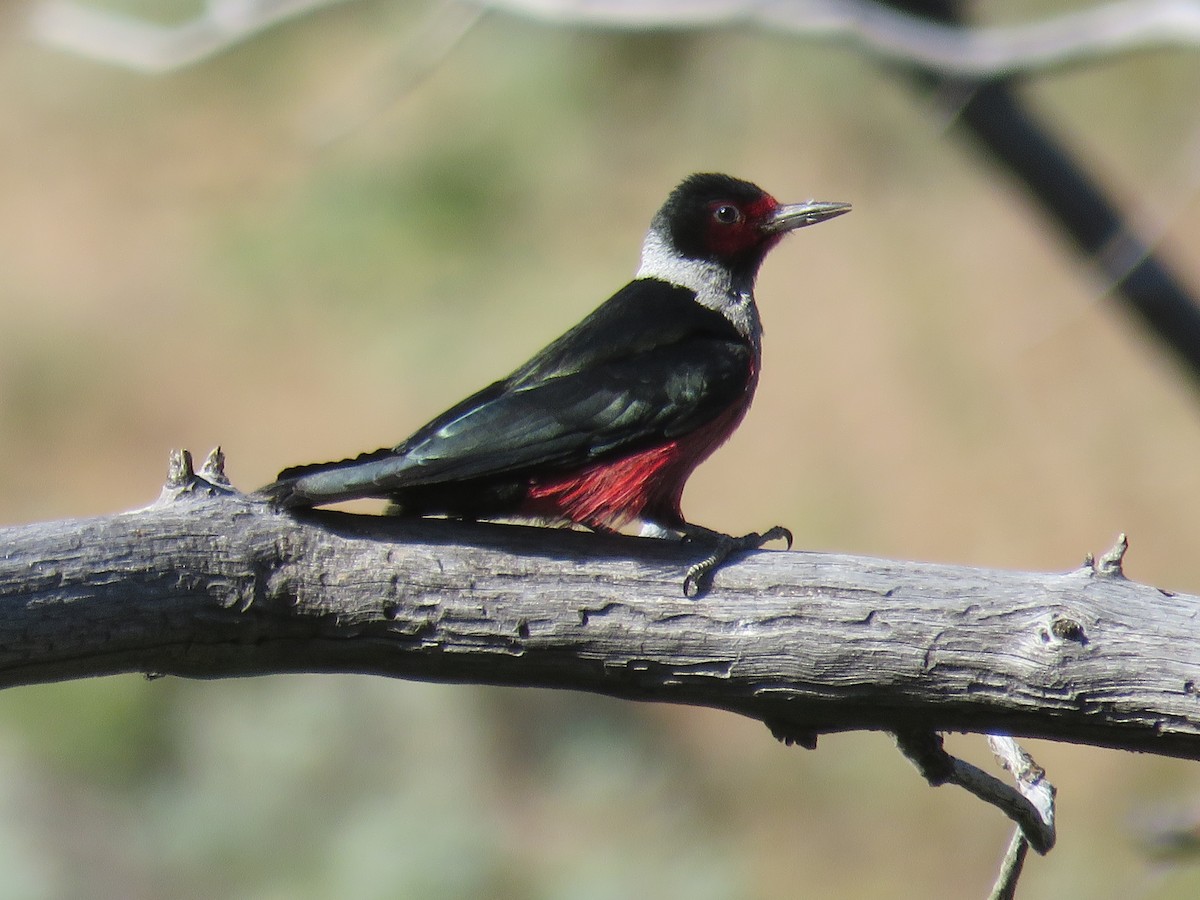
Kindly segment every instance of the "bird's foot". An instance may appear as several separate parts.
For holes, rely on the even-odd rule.
[[[708,544],[712,547],[710,554],[689,568],[683,582],[684,596],[693,598],[698,597],[711,586],[712,577],[733,555],[759,549],[766,543],[777,540],[783,540],[789,550],[792,546],[793,536],[789,529],[778,525],[762,533],[753,532],[739,536],[728,535],[698,526],[688,524],[683,530],[683,540]]]

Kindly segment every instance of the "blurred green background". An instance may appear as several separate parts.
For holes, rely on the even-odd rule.
[[[648,218],[683,174],[720,169],[756,181],[781,198],[853,201],[854,215],[790,239],[766,263],[758,294],[767,329],[765,371],[755,407],[736,437],[695,475],[684,500],[690,519],[734,532],[786,522],[802,547],[1033,570],[1065,570],[1129,531],[1131,578],[1200,594],[1200,395],[1106,296],[1107,288],[1015,188],[973,153],[940,103],[915,95],[895,72],[848,50],[751,31],[642,35],[564,30],[493,14],[416,84],[404,48],[428,8],[375,0],[315,14],[179,74],[148,78],[54,52],[23,40],[19,5],[0,20],[0,524],[109,513],[146,504],[158,494],[170,448],[224,446],[233,482],[249,490],[285,466],[392,444],[446,406],[521,362],[629,278]],[[953,789],[931,790],[881,734],[824,737],[815,753],[779,746],[762,725],[711,711],[623,703],[584,695],[417,684],[356,677],[283,677],[211,683],[127,677],[0,692],[0,898],[565,898],[984,897],[1010,832],[1000,814]],[[1190,284],[1200,286],[1200,56],[1161,51],[1028,82],[1026,95],[1061,128],[1150,233],[1159,233]],[[1200,806],[1200,766],[1177,761],[1030,741],[1059,790],[1059,847],[1028,865],[1021,898],[1200,896],[1200,867],[1156,860],[1139,841],[1148,824]],[[192,7],[144,0],[111,6],[168,17]],[[964,736],[951,749],[988,765],[981,738]],[[1034,3],[983,6],[1012,19]]]

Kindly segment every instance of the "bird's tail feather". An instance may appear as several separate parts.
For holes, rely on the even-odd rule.
[[[348,470],[395,456],[395,448],[382,448],[358,456],[337,461],[299,465],[286,468],[277,475],[276,480],[258,489],[255,493],[274,505],[283,508],[303,508],[348,499],[348,495],[361,495],[361,488],[356,491],[355,484],[358,480],[350,475]],[[337,472],[342,472],[345,477],[338,479]]]

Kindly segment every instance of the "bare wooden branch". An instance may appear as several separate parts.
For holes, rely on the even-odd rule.
[[[145,509],[114,516],[0,529],[0,687],[130,671],[207,678],[286,672],[359,672],[417,679],[580,689],[631,699],[713,706],[758,718],[783,740],[814,746],[820,733],[850,729],[887,729],[931,784],[957,784],[1006,813],[1018,826],[990,896],[1011,899],[1029,846],[1045,854],[1054,844],[1054,791],[1044,773],[1011,737],[989,737],[994,754],[1016,779],[1016,789],[945,752],[938,730],[1008,732],[1200,759],[1200,726],[1194,677],[1199,660],[1193,626],[1200,600],[1132,583],[1122,575],[1125,535],[1099,561],[1060,576],[1003,572],[812,553],[757,553],[718,573],[712,590],[697,600],[682,596],[681,578],[692,559],[686,544],[524,527],[474,525],[317,511],[298,516],[280,512],[231,488],[218,447],[196,472],[188,452],[174,453],[160,498]]]
[[[1200,4],[1192,0],[1125,0],[1106,3],[1011,27],[965,27],[910,15],[873,0],[795,0],[763,3],[735,0],[488,0],[489,6],[552,21],[629,28],[728,26],[748,23],[796,37],[840,41],[873,55],[947,76],[985,78],[1048,70],[1152,47],[1183,47],[1200,45]]]
[[[986,802],[998,808],[1017,824],[990,896],[990,900],[1012,900],[1030,846],[1042,854],[1048,853],[1055,843],[1055,789],[1045,777],[1045,773],[1011,737],[988,735],[988,743],[1001,766],[1014,774],[1018,787],[1011,788],[976,767],[954,757],[945,751],[941,736],[931,731],[911,729],[895,733],[898,748],[918,769],[931,785],[956,784]]]
[[[935,732],[917,729],[896,731],[897,745],[903,754],[910,759],[931,785],[954,784],[964,788],[980,799],[998,808],[1018,825],[1019,832],[1027,843],[1040,853],[1045,854],[1053,847],[1055,840],[1053,805],[1054,789],[1044,780],[1044,773],[1038,768],[1036,778],[1031,774],[1036,766],[1011,738],[988,736],[993,748],[1004,748],[996,753],[1003,766],[1013,772],[1018,782],[1018,788],[1014,789],[974,766],[952,756],[945,751],[941,737]],[[1048,806],[1036,803],[1027,796],[1028,785],[1035,783],[1049,789],[1039,792],[1038,799],[1049,798]],[[1013,768],[1016,759],[1026,759],[1027,766]]]
[[[989,900],[1012,900],[1030,846],[1038,847],[1038,831],[1044,830],[1052,844],[1055,834],[1055,789],[1046,778],[1044,770],[1034,762],[1031,756],[1010,737],[993,735],[988,737],[988,743],[1000,764],[1014,775],[1018,789],[1037,812],[1038,818],[1032,829],[1026,824],[1020,823],[1009,844]],[[1127,541],[1122,533],[1116,545],[1122,555],[1127,547]]]
[[[1200,42],[1200,3],[1195,0],[1119,0],[1017,26],[971,28],[940,24],[903,13],[871,0],[796,0],[764,3],[747,0],[475,0],[474,7],[517,14],[565,25],[635,29],[725,27],[748,24],[803,38],[840,41],[874,55],[950,76],[982,78],[1042,71],[1152,48],[1197,46]],[[198,63],[286,21],[347,0],[208,0],[197,17],[177,24],[160,25],[72,0],[39,0],[33,5],[28,30],[36,41],[90,58],[145,72],[168,72]]]
[[[163,73],[180,69],[209,58],[287,21],[347,1],[343,0],[207,0],[202,12],[192,19],[176,24],[164,25],[72,0],[39,0],[31,6],[28,28],[30,36],[41,43],[84,57],[147,73]]]
[[[758,552],[719,572],[712,591],[698,600],[682,597],[681,575],[698,552],[672,542],[541,529],[316,512],[298,519],[230,490],[214,457],[203,470],[212,481],[190,476],[191,462],[181,457],[160,500],[145,510],[98,518],[0,529],[0,687],[129,671],[207,678],[279,672],[361,672],[408,678],[580,689],[628,698],[724,708],[763,721],[780,737],[811,745],[819,733],[855,729],[916,733],[951,730],[1024,735],[1200,759],[1200,641],[1195,640],[1200,599],[1143,586],[1089,565],[1064,574],[1028,574],[803,552]]]
[[[989,900],[1014,900],[1018,880],[1022,871],[1029,847],[1029,843],[1022,831],[1018,828],[1011,839],[1002,862],[1000,871],[992,891],[989,895]]]

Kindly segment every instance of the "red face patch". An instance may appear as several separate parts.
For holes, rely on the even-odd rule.
[[[772,197],[766,194],[748,203],[719,200],[708,203],[708,218],[705,236],[706,249],[717,258],[732,259],[754,249],[769,246],[778,240],[778,236],[765,234],[761,228],[780,204]]]

